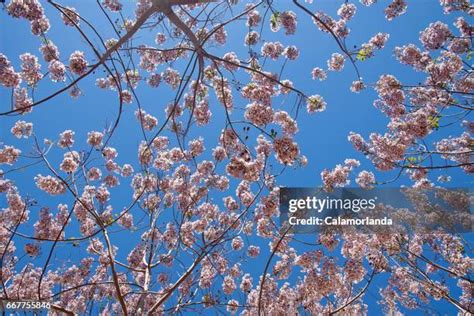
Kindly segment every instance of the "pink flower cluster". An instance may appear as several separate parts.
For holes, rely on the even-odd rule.
[[[308,97],[306,101],[307,107],[307,112],[310,113],[320,112],[324,111],[326,107],[326,103],[323,98],[319,95],[315,95]]]
[[[75,172],[78,168],[80,163],[80,156],[78,152],[74,151],[69,151],[64,154],[63,160],[61,164],[60,165],[60,169],[65,172],[67,173],[71,173]]]
[[[406,12],[407,6],[405,0],[394,0],[384,10],[386,18],[390,21],[399,16],[404,14]]]
[[[61,62],[57,60],[52,60],[49,65],[48,68],[52,82],[61,82],[66,80],[66,69],[65,65]]]
[[[401,115],[405,113],[405,105],[404,107],[405,95],[403,91],[401,83],[395,77],[391,75],[382,75],[376,84],[375,89],[378,93],[380,98],[379,100],[374,101],[374,106],[378,107],[380,110],[390,117],[396,117]]]
[[[153,116],[147,113],[143,110],[139,109],[140,110],[135,111],[135,115],[145,130],[146,130],[150,131],[157,126],[158,122],[158,120]]]
[[[348,21],[355,15],[357,9],[355,5],[351,3],[347,3],[347,1],[345,4],[344,2],[338,10],[337,13],[343,20]]]
[[[75,132],[71,130],[66,130],[60,134],[59,137],[58,146],[62,148],[70,148],[74,143],[74,138]]]
[[[176,89],[179,85],[181,81],[181,78],[179,72],[174,69],[170,68],[167,68],[162,76],[162,77],[166,83],[172,87],[172,89]]]
[[[32,111],[32,107],[33,101],[29,96],[28,94],[28,90],[25,88],[16,88],[13,95],[14,99],[14,108],[20,112],[21,113],[27,113]]]
[[[295,33],[296,31],[297,21],[297,17],[295,13],[291,11],[285,11],[280,14],[278,18],[279,22],[281,25],[285,30],[285,34],[287,35],[291,35]]]
[[[261,19],[260,13],[256,10],[252,10],[248,13],[247,17],[247,21],[246,25],[249,27],[256,27],[260,23]]]
[[[59,51],[56,45],[50,40],[47,40],[39,49],[42,54],[44,59],[46,62],[50,62],[54,60],[59,60]]]
[[[462,165],[461,167],[465,172],[470,173],[474,173],[474,166],[472,163],[473,157],[472,152],[472,145],[473,139],[469,133],[465,132],[459,137],[452,137],[444,139],[436,143],[436,148],[438,151],[443,153],[442,158],[450,160]]]
[[[79,15],[76,12],[75,8],[71,7],[67,7],[64,9],[64,13],[61,15],[63,22],[65,25],[73,27],[79,25],[80,19]]]
[[[436,50],[440,48],[445,44],[448,39],[452,34],[447,25],[443,23],[438,21],[439,22],[431,23],[424,31],[420,32],[420,40],[425,48],[429,50]]]
[[[356,80],[358,81],[353,81],[351,86],[350,90],[355,93],[358,93],[365,88],[365,84],[360,80]]]
[[[13,127],[12,126],[11,132],[15,137],[20,138],[27,138],[31,136],[33,131],[33,123],[28,122],[20,120],[18,121],[17,121]]]
[[[88,65],[88,63],[83,52],[79,51],[75,51],[70,55],[69,62],[70,71],[78,75],[81,75],[85,73],[87,69]]]
[[[66,189],[65,187],[61,182],[61,181],[56,178],[49,175],[48,176],[44,176],[40,174],[39,174],[34,178],[38,188],[52,195],[57,195],[65,193]]]
[[[273,148],[275,152],[275,156],[280,163],[286,165],[291,165],[295,162],[300,152],[297,143],[289,136],[284,136],[280,138],[275,138],[273,142]]]
[[[277,41],[278,42],[267,42],[262,46],[261,51],[262,55],[265,57],[269,57],[274,60],[278,59],[283,53],[284,51],[284,47],[281,43]]]
[[[299,49],[295,46],[287,46],[284,51],[283,54],[287,59],[292,60],[296,60],[299,56]]]
[[[356,179],[356,182],[361,188],[366,189],[370,189],[374,187],[375,181],[375,175],[371,172],[364,170],[359,173]]]
[[[359,160],[351,159],[346,159],[343,166],[339,164],[332,170],[328,170],[326,169],[321,172],[321,176],[324,188],[325,191],[329,192],[333,191],[337,187],[343,187],[349,184],[350,182],[348,179],[351,171],[355,168],[360,166]]]
[[[281,126],[284,134],[289,135],[293,135],[297,133],[298,132],[298,128],[297,123],[286,111],[277,111],[276,113],[275,111],[273,118],[273,122]]]
[[[28,85],[33,86],[37,84],[39,80],[41,80],[43,76],[40,71],[41,66],[38,62],[38,58],[30,53],[26,53],[19,56],[22,62],[21,67],[22,70],[21,75]]]
[[[249,121],[258,126],[264,126],[272,122],[273,118],[273,111],[271,107],[266,105],[265,105],[255,102],[252,103],[247,105],[245,113],[245,119],[249,120]]]
[[[95,131],[92,131],[88,133],[87,142],[90,145],[96,148],[98,148],[102,145],[102,141],[104,136],[103,133]]]
[[[340,71],[343,69],[345,60],[343,55],[342,55],[338,53],[334,53],[328,61],[327,60],[328,69],[332,71]]]
[[[123,5],[122,4],[120,1],[121,0],[103,0],[102,2],[104,6],[113,12],[117,12],[121,10],[122,10]]]
[[[315,69],[314,67],[311,73],[312,75],[312,79],[315,80],[323,81],[327,79],[327,74],[322,68],[316,67]]]
[[[8,14],[15,18],[23,18],[30,21],[31,30],[33,34],[38,36],[45,33],[49,30],[50,26],[49,21],[44,14],[44,10],[39,1],[35,0],[13,0],[7,5]]]
[[[258,157],[256,160],[252,160],[248,161],[245,159],[238,157],[232,157],[229,163],[227,164],[226,169],[227,172],[234,177],[240,179],[253,182],[258,180],[260,178],[260,174],[264,166],[264,163],[262,157]]]
[[[5,87],[9,88],[18,86],[21,82],[21,78],[20,74],[16,73],[13,67],[7,57],[1,53],[0,54],[0,81]]]
[[[13,165],[18,159],[21,153],[22,152],[18,149],[12,146],[4,145],[0,150],[0,164],[4,164]]]

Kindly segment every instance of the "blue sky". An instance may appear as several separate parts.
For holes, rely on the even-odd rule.
[[[285,45],[296,45],[302,50],[298,61],[286,63],[282,78],[290,78],[297,87],[309,95],[320,94],[327,103],[326,111],[312,115],[301,112],[298,123],[300,132],[296,136],[302,153],[310,159],[307,167],[300,169],[289,168],[279,179],[279,186],[321,186],[320,172],[326,168],[331,168],[349,158],[355,158],[361,161],[361,166],[356,172],[366,169],[373,170],[370,161],[355,151],[347,140],[347,135],[352,131],[362,134],[366,139],[371,132],[384,133],[388,119],[371,104],[378,97],[373,90],[368,89],[359,94],[352,94],[348,88],[357,75],[347,62],[343,72],[338,73],[330,72],[326,81],[322,82],[311,80],[311,68],[316,67],[326,68],[326,61],[333,52],[338,52],[337,45],[330,36],[318,31],[310,19],[287,1],[274,1],[280,12],[290,8],[298,14],[298,28],[296,36],[284,36],[282,31],[275,33],[270,32],[267,21],[262,39],[268,41],[280,41]],[[358,5],[358,13],[348,25],[351,30],[347,44],[348,48],[366,42],[379,31],[391,34],[385,49],[376,52],[376,56],[357,65],[365,82],[374,83],[381,74],[391,73],[403,82],[415,84],[423,80],[423,76],[398,63],[393,55],[393,48],[413,42],[419,46],[418,35],[429,23],[439,19],[452,26],[455,15],[444,15],[437,0],[413,0],[409,2],[408,13],[388,23],[382,13],[388,1],[382,1],[369,8]],[[39,106],[21,119],[34,122],[34,130],[39,139],[45,138],[56,139],[58,134],[67,129],[75,130],[77,149],[86,149],[86,134],[92,130],[101,130],[115,119],[118,107],[115,92],[98,90],[94,87],[95,75],[79,83],[84,95],[78,99],[72,99],[67,95],[61,95],[46,103]],[[41,41],[30,34],[28,23],[13,19],[0,11],[0,51],[9,57],[16,69],[20,69],[18,55],[30,51],[40,57],[39,48]],[[137,169],[137,147],[140,141],[140,130],[134,115],[137,105],[134,103],[125,107],[120,125],[111,143],[119,151],[118,164],[130,163]],[[66,60],[72,51],[80,48],[91,61],[94,55],[73,28],[63,27],[56,11],[44,1],[41,1],[52,24],[48,37],[59,47],[62,60]],[[53,210],[59,201],[72,205],[72,198],[68,200],[53,198],[39,192],[32,180],[37,173],[48,172],[42,167],[35,166],[16,173],[12,177],[23,194],[29,193],[38,200],[40,205],[49,205]],[[165,120],[164,107],[175,97],[170,89],[162,85],[158,91],[140,86],[137,90],[146,111],[158,118],[160,125]],[[223,108],[212,97],[210,107],[213,113],[211,124],[206,127],[194,129],[191,136],[204,136],[206,148],[211,149],[216,143],[216,132],[224,128],[225,120]],[[92,21],[105,38],[113,36],[110,26],[103,18],[93,0],[83,1],[61,1],[61,4],[74,6],[80,14]],[[242,21],[231,25],[226,29],[229,35],[228,46],[209,50],[219,56],[231,50],[244,58],[247,48],[242,44],[247,30]],[[27,155],[32,143],[18,140],[10,135],[10,128],[19,117],[2,117],[0,125],[0,141],[18,147]],[[124,179],[124,185],[111,190],[114,209],[120,210],[131,201],[130,187]],[[312,6],[335,16],[342,0],[315,1]],[[471,186],[471,179],[458,170],[450,170],[449,174],[452,178],[451,186]],[[46,81],[39,84],[35,97],[40,99],[62,86]],[[56,253],[65,258],[73,258],[79,255],[85,255],[85,245],[78,248],[66,247]],[[377,286],[383,283],[381,277],[366,297],[371,313],[380,311],[373,304],[378,298]],[[10,106],[10,91],[2,89],[0,93],[0,111],[8,110]],[[277,97],[274,103],[290,112],[296,99]],[[138,42],[153,42],[155,31],[140,31]],[[432,306],[442,313],[451,314],[455,311],[450,306],[440,303]],[[126,235],[116,234],[113,238],[118,245],[128,249]],[[56,147],[50,157],[53,164],[58,165],[63,153]],[[376,178],[381,181],[393,178],[396,172],[378,173]],[[235,94],[235,106],[242,108],[248,103]],[[132,14],[134,1],[124,1],[127,13]],[[259,275],[263,262],[250,268],[255,275]],[[279,70],[283,60],[270,64],[269,69]],[[441,129],[436,135],[436,140],[451,135]],[[449,129],[454,136],[461,134],[461,127]],[[409,184],[405,176],[396,185]],[[26,225],[20,230],[31,233],[31,226]],[[37,258],[34,263],[40,264],[44,258]],[[42,61],[42,69],[46,71],[47,65]],[[0,208],[5,202],[3,197],[0,201]],[[265,248],[268,241],[260,241]],[[294,281],[297,276],[293,275],[289,282]],[[243,73],[238,78],[247,78]],[[165,70],[163,65],[158,71]],[[128,255],[125,251],[120,256]]]

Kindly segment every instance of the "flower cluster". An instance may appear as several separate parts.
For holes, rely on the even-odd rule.
[[[13,67],[7,57],[1,53],[0,54],[0,81],[5,87],[9,88],[11,87],[15,87],[19,85],[21,81],[21,77],[20,74],[16,73]]]
[[[75,51],[70,55],[69,62],[69,67],[71,71],[72,72],[78,75],[81,75],[85,73],[87,69],[88,65],[88,63],[83,52],[79,51]]]
[[[350,182],[348,178],[351,171],[355,168],[359,167],[360,163],[354,159],[346,159],[343,166],[339,164],[332,170],[328,170],[326,169],[321,172],[321,177],[323,184],[324,188],[327,192],[331,192],[337,187],[343,187],[349,184]]]
[[[20,120],[18,121],[17,121],[13,127],[12,126],[11,132],[15,137],[20,138],[27,138],[31,136],[33,131],[33,123],[28,122]]]
[[[35,86],[38,82],[43,77],[40,71],[41,66],[38,62],[38,58],[32,54],[26,53],[19,56],[22,62],[21,68],[22,70],[21,75],[28,85]]]

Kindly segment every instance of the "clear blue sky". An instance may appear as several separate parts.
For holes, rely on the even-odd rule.
[[[281,12],[289,8],[298,14],[298,30],[296,36],[284,36],[282,32],[270,33],[267,20],[263,39],[269,41],[278,40],[287,45],[296,45],[302,50],[297,62],[288,62],[282,76],[291,79],[297,87],[309,95],[321,94],[327,103],[326,111],[312,115],[301,112],[298,123],[300,131],[296,136],[301,150],[309,159],[308,167],[301,169],[289,169],[279,180],[280,186],[321,186],[320,172],[326,168],[331,168],[349,158],[356,158],[362,162],[357,172],[364,169],[373,170],[370,161],[355,151],[347,140],[347,135],[352,131],[362,134],[366,139],[371,132],[385,132],[388,119],[371,104],[377,97],[376,93],[369,89],[359,94],[352,94],[348,88],[357,75],[347,62],[342,73],[329,73],[328,80],[321,82],[311,80],[311,68],[316,67],[326,68],[326,61],[338,48],[331,37],[317,30],[311,20],[289,1],[274,1]],[[385,48],[374,57],[358,65],[364,81],[374,83],[382,73],[392,73],[403,82],[417,84],[423,77],[406,66],[400,65],[393,56],[393,48],[410,43],[419,44],[418,35],[429,23],[439,19],[452,26],[454,16],[444,15],[437,0],[413,0],[409,2],[408,13],[388,23],[382,12],[388,1],[382,1],[369,8],[361,6],[357,1],[358,13],[348,25],[351,30],[347,43],[348,47],[366,42],[377,32],[387,32],[391,36]],[[114,92],[98,90],[94,87],[95,75],[79,83],[84,95],[76,100],[64,94],[34,109],[32,113],[22,117],[1,118],[0,127],[0,141],[18,147],[26,154],[30,151],[31,143],[18,140],[10,135],[10,128],[17,119],[34,122],[34,130],[39,139],[45,138],[56,139],[58,134],[69,128],[76,132],[76,149],[86,149],[86,134],[92,130],[101,130],[116,118],[118,105]],[[12,19],[4,12],[0,12],[0,51],[8,56],[18,71],[19,55],[25,52],[31,52],[39,56],[40,39],[30,35],[28,23]],[[111,143],[119,151],[118,164],[130,163],[137,169],[137,149],[141,134],[134,113],[138,106],[134,103],[125,107],[120,125]],[[57,13],[45,1],[41,1],[52,24],[48,36],[59,48],[64,62],[75,49],[84,50],[89,60],[94,55],[74,29],[62,26]],[[52,198],[38,191],[32,179],[38,173],[46,173],[45,168],[36,166],[17,173],[12,177],[23,194],[30,194],[38,199],[40,205],[48,205],[54,210],[59,201],[72,205],[72,198]],[[165,85],[156,91],[140,86],[137,90],[146,111],[158,118],[160,125],[165,120],[164,108],[175,96]],[[95,1],[90,0],[61,1],[61,4],[74,6],[80,14],[92,21],[105,38],[113,36],[110,27],[97,8]],[[211,148],[215,145],[216,133],[224,127],[225,121],[223,109],[213,98],[210,107],[213,113],[211,124],[204,128],[195,128],[192,135],[204,136],[206,148]],[[221,56],[227,51],[235,51],[242,58],[247,50],[243,45],[246,29],[242,21],[228,27],[228,46],[210,50]],[[111,190],[113,209],[120,210],[131,201],[130,190],[127,181],[123,180],[124,185]],[[312,6],[335,16],[342,0],[315,1]],[[364,300],[372,313],[380,309],[372,304],[379,299],[377,286],[384,283],[381,276]],[[70,258],[86,255],[84,244],[77,248],[65,247],[57,252],[57,257]],[[451,170],[449,174],[453,178],[451,186],[471,186],[471,180],[460,171]],[[45,79],[34,94],[38,99],[59,88],[63,84],[53,84]],[[0,110],[4,111],[10,108],[10,91],[2,89],[0,93]],[[129,249],[128,235],[114,234],[113,239],[121,249]],[[443,314],[453,314],[455,310],[445,303],[437,303],[431,306]],[[156,32],[140,31],[138,42],[147,42],[151,45]],[[260,264],[244,265],[244,269],[250,266],[256,282],[264,264]],[[60,149],[54,149],[50,158],[57,166],[62,156]],[[376,173],[378,180],[391,179],[396,173],[391,172],[386,174]],[[248,103],[235,94],[235,106],[242,108]],[[132,14],[135,1],[124,1],[127,13]],[[291,112],[295,98],[291,97],[286,102],[285,109]],[[20,231],[32,233],[32,226],[24,225]],[[461,135],[461,127],[451,129],[452,135]],[[438,139],[449,135],[442,130],[436,133]],[[274,100],[278,108],[284,100],[280,97]],[[278,70],[283,59],[269,68]],[[410,184],[404,176],[397,184]],[[45,258],[40,257],[33,262],[40,265]],[[267,240],[260,243],[267,253]],[[129,251],[121,251],[120,257],[125,258]],[[47,70],[47,65],[42,61],[42,70]],[[5,202],[2,197],[0,204],[2,208]],[[297,280],[294,274],[289,281]],[[37,216],[32,210],[31,218]],[[247,77],[241,72],[240,78]],[[164,71],[163,65],[158,71]],[[16,240],[20,246],[22,241]]]

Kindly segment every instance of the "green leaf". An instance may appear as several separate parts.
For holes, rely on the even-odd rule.
[[[357,54],[356,59],[362,62],[366,60],[366,59],[371,57],[372,53],[372,49],[368,47],[363,47],[365,48],[361,48]]]
[[[280,14],[279,12],[275,12],[271,15],[270,20],[271,26],[272,28],[276,28],[277,27]]]
[[[438,129],[440,125],[439,124],[439,119],[441,119],[437,116],[435,117],[431,117],[431,115],[428,119],[429,123],[432,128],[437,130]]]

